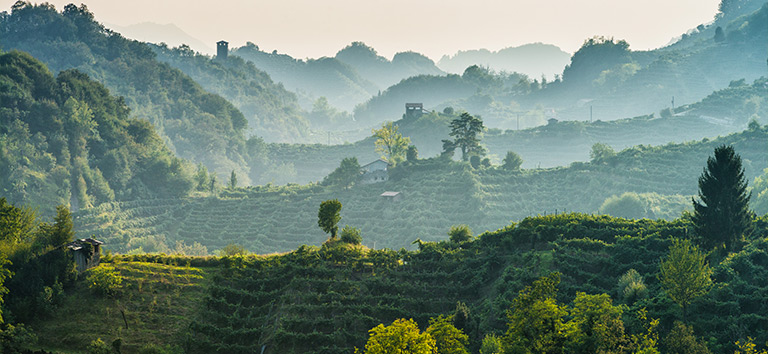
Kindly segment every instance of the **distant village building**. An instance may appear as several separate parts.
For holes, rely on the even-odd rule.
[[[405,106],[405,113],[404,118],[417,118],[421,116],[426,112],[423,108],[423,104],[421,103],[406,103]]]
[[[361,179],[361,184],[369,184],[383,182],[388,180],[388,168],[390,164],[386,161],[382,159],[378,159],[361,167],[363,173]]]
[[[220,59],[227,59],[228,55],[228,42],[227,42],[223,40],[217,42],[217,58]]]
[[[90,238],[79,239],[65,245],[67,249],[71,250],[76,266],[78,272],[82,272],[86,270],[99,265],[100,259],[100,247],[103,243],[103,242]]]
[[[383,198],[392,201],[399,201],[402,197],[402,193],[400,192],[390,191],[386,191],[379,196]]]
[[[550,118],[547,120],[548,124],[548,125],[552,125],[558,123],[559,121],[558,119],[554,118]]]

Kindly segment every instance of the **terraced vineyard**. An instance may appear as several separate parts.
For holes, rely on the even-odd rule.
[[[393,251],[367,251],[354,248],[345,248],[342,256],[331,256],[331,247],[320,249],[302,248],[288,255],[244,260],[243,265],[237,264],[224,271],[211,287],[205,309],[191,327],[190,353],[226,352],[231,353],[251,353],[256,348],[267,353],[351,353],[354,347],[363,348],[367,331],[382,322],[390,322],[396,318],[411,318],[425,325],[429,318],[453,313],[458,300],[479,299],[475,287],[480,279],[495,277],[501,265],[521,257],[499,254],[470,258],[475,252],[470,251],[458,256],[455,252],[438,250],[415,253],[400,253]]]
[[[718,144],[732,144],[743,158],[747,179],[751,182],[768,164],[768,133],[764,130],[748,131],[702,142],[651,147],[640,146],[622,151],[606,165],[578,163],[566,168],[539,169],[514,172],[497,169],[473,170],[468,164],[435,159],[422,160],[392,169],[390,181],[339,190],[316,185],[278,187],[264,186],[225,192],[219,197],[145,201],[107,204],[77,213],[75,222],[80,235],[93,235],[106,241],[110,249],[121,252],[139,249],[146,252],[168,252],[177,240],[188,244],[199,242],[213,252],[232,242],[261,254],[290,251],[303,244],[320,245],[327,237],[317,226],[317,212],[320,201],[337,198],[343,205],[341,226],[347,224],[361,229],[365,245],[374,248],[413,248],[412,242],[418,238],[427,241],[444,240],[450,225],[467,224],[477,232],[497,229],[528,216],[568,211],[595,213],[606,198],[628,192],[691,196],[697,192],[697,179],[708,157]],[[379,197],[383,191],[397,191],[403,194],[401,201],[394,201]]]

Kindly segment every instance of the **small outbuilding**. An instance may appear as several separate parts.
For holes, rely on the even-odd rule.
[[[389,191],[385,191],[379,196],[381,197],[388,200],[394,201],[398,201],[402,198],[402,194],[401,192]]]
[[[65,245],[72,253],[78,272],[82,272],[86,270],[99,265],[100,261],[100,246],[104,244],[103,242],[90,238],[76,240]]]

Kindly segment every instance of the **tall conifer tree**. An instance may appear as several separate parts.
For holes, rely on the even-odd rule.
[[[693,220],[696,232],[706,249],[718,248],[724,246],[726,250],[732,249],[744,235],[748,234],[752,226],[751,219],[753,214],[749,209],[749,201],[751,196],[747,191],[747,185],[740,157],[731,146],[722,145],[716,148],[713,156],[708,158],[707,165],[698,181],[700,202],[693,198],[694,213]]]

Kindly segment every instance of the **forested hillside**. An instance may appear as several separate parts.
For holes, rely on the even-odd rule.
[[[129,108],[122,98],[112,96],[104,86],[75,69],[64,70],[55,77],[44,64],[25,53],[14,51],[0,54],[0,166],[0,193],[13,203],[37,206],[44,215],[52,215],[56,205],[68,205],[75,210],[109,202],[145,198],[184,197],[190,192],[194,184],[192,177],[194,166],[176,157],[165,144],[148,121],[132,118]]]
[[[165,46],[153,46],[157,59],[183,71],[208,91],[222,96],[240,110],[248,121],[248,129],[245,135],[256,135],[272,142],[305,142],[309,136],[310,124],[298,104],[296,94],[288,91],[281,85],[274,83],[268,74],[256,68],[253,64],[235,56],[229,56],[225,59],[214,58],[194,52],[188,47],[169,48]]]
[[[630,49],[631,42],[602,38],[590,38],[573,56],[569,65],[563,72],[562,82],[551,85],[530,103],[562,108],[557,113],[563,118],[580,120],[590,116],[590,106],[596,119],[607,120],[622,116],[633,115],[696,102],[712,92],[727,87],[732,80],[746,79],[747,83],[765,75],[767,56],[763,45],[768,39],[768,3],[758,1],[743,1],[745,7],[756,9],[746,15],[737,17],[720,15],[713,24],[699,26],[692,35],[685,37],[686,45],[673,45],[648,52],[635,52]],[[714,32],[720,32],[720,36],[714,36]]]
[[[110,31],[94,20],[94,15],[84,6],[67,5],[60,13],[50,4],[33,5],[26,2],[17,2],[12,8],[10,13],[4,12],[0,18],[0,46],[5,50],[17,49],[28,52],[46,64],[52,72],[75,68],[103,84],[113,94],[122,96],[135,117],[149,120],[173,151],[180,157],[203,163],[211,170],[223,176],[236,169],[245,183],[248,175],[244,157],[246,153],[244,133],[247,127],[247,120],[237,108],[220,96],[207,92],[191,78],[179,70],[159,61],[149,45],[123,38],[120,34]]]
[[[674,218],[688,205],[685,201],[698,190],[696,180],[707,157],[720,144],[732,144],[744,159],[747,181],[753,181],[768,164],[765,143],[768,133],[764,127],[716,139],[654,147],[642,145],[625,149],[614,156],[564,167],[515,171],[497,167],[474,169],[467,163],[434,158],[402,163],[390,172],[390,181],[368,185],[358,185],[348,189],[317,185],[276,187],[267,186],[225,191],[217,198],[171,199],[107,204],[79,212],[76,224],[82,232],[104,238],[118,251],[169,252],[178,240],[188,245],[198,242],[213,251],[234,242],[260,254],[288,251],[304,244],[318,244],[325,239],[316,222],[317,208],[322,200],[337,199],[343,203],[342,223],[360,228],[367,246],[398,248],[410,246],[418,238],[427,241],[442,240],[450,225],[463,223],[478,231],[496,229],[528,216],[568,211],[597,213],[608,199],[630,192],[639,194],[631,198],[641,205],[628,213],[622,209],[611,209],[603,211],[633,217]],[[402,200],[395,202],[379,196],[386,191],[402,192]]]

